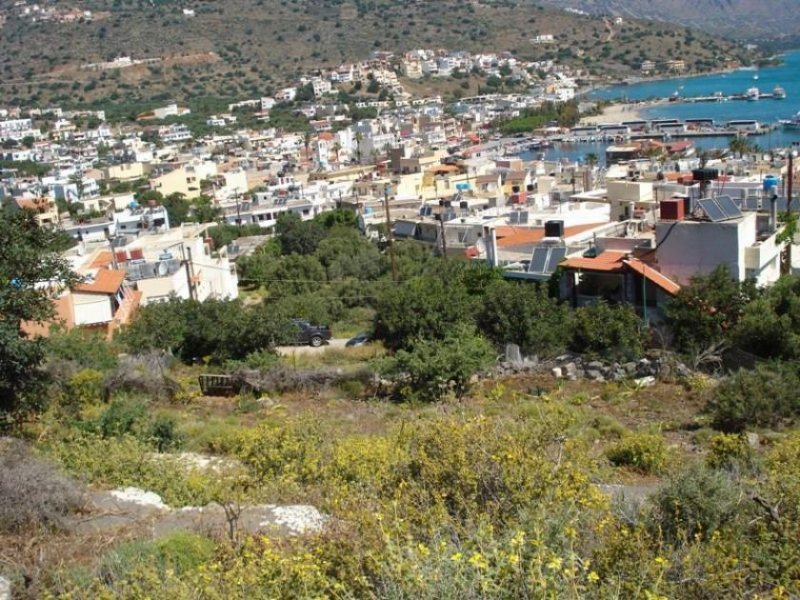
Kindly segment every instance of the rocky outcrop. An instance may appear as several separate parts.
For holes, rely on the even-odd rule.
[[[330,519],[314,507],[306,505],[289,505],[285,506],[265,504],[259,505],[224,506],[212,503],[205,506],[173,508],[164,503],[159,495],[142,489],[129,487],[122,489],[92,493],[88,513],[72,523],[71,528],[75,531],[83,533],[106,532],[124,528],[147,529],[155,538],[178,530],[187,530],[207,534],[221,534],[228,535],[232,528],[245,534],[298,535],[321,531]]]
[[[506,359],[497,366],[497,375],[547,373],[558,379],[574,380],[585,379],[598,382],[632,380],[641,385],[649,385],[657,380],[682,379],[690,376],[692,372],[687,366],[671,355],[665,355],[653,358],[641,358],[637,360],[625,362],[605,361],[585,358],[580,355],[570,353],[562,355],[552,360],[542,361],[535,357],[520,357],[518,349],[511,348],[506,350]]]

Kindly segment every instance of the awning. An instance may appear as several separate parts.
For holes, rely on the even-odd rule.
[[[648,267],[645,263],[637,259],[623,260],[624,264],[656,285],[670,295],[676,295],[681,289],[679,285],[652,267]]]

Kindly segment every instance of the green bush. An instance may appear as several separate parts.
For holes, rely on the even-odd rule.
[[[601,301],[592,305],[581,307],[575,310],[571,344],[571,349],[576,352],[606,358],[636,358],[641,356],[647,339],[647,332],[631,305],[625,304],[614,305]]]
[[[470,379],[477,373],[490,365],[495,354],[490,344],[467,325],[458,325],[441,340],[418,339],[412,343],[410,350],[399,350],[394,357],[380,360],[380,369],[387,375],[394,377],[400,384],[403,396],[427,401],[437,400],[452,391],[458,399],[469,389]]]
[[[479,330],[498,346],[510,343],[518,344],[523,354],[535,354],[541,357],[557,355],[566,349],[572,335],[572,313],[569,307],[549,297],[545,286],[526,283],[499,281],[491,284],[484,295],[477,317]]]
[[[97,421],[97,429],[103,437],[116,437],[128,434],[134,433],[147,417],[147,406],[143,401],[126,399],[115,399],[110,405],[101,415]]]
[[[176,449],[181,447],[183,443],[182,437],[178,431],[177,422],[174,417],[162,414],[155,416],[149,424],[145,433],[146,439],[155,446],[158,452],[165,452]]]
[[[613,445],[606,451],[606,456],[613,465],[631,467],[642,472],[656,474],[661,472],[666,464],[667,452],[663,439],[660,435],[641,433],[633,433],[624,437],[618,442]]]
[[[722,469],[749,468],[754,460],[754,452],[748,443],[747,436],[740,434],[732,434],[718,433],[709,440],[709,452],[706,461],[710,468]]]
[[[136,576],[137,572],[152,568],[163,575],[168,568],[177,575],[185,575],[211,559],[214,555],[215,545],[211,539],[194,533],[179,531],[153,541],[147,540],[137,540],[121,543],[101,558],[99,569],[100,576],[108,586]]]
[[[714,427],[727,432],[740,432],[749,427],[772,427],[787,423],[797,417],[800,412],[800,396],[797,392],[800,387],[800,376],[797,365],[790,363],[773,363],[759,366],[753,370],[741,370],[721,383],[715,390],[707,406]]]
[[[706,468],[700,463],[694,463],[687,469],[669,478],[661,487],[653,499],[654,509],[653,518],[665,539],[673,543],[682,542],[690,542],[699,537],[707,539],[716,531],[735,518],[738,511],[741,491],[726,472]]]

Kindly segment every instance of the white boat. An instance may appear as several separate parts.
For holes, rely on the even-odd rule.
[[[745,93],[745,97],[747,101],[755,101],[759,100],[760,94],[760,90],[756,87],[750,87]]]
[[[800,130],[800,113],[797,113],[793,118],[789,119],[783,119],[779,120],[780,125],[785,129],[794,130]]]
[[[786,93],[785,89],[781,86],[777,85],[773,90],[772,94],[774,99],[785,99],[786,97]]]

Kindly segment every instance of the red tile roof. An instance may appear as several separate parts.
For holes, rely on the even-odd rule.
[[[497,241],[498,247],[507,247],[535,243],[544,239],[544,228],[517,227],[511,226],[497,226],[496,231]],[[601,225],[600,223],[569,227],[565,228],[564,237],[571,237],[592,229]]]
[[[125,272],[120,270],[106,269],[100,269],[97,273],[92,281],[84,282],[74,287],[74,292],[87,293],[108,294],[106,295],[116,294],[122,285],[125,277]]]
[[[570,258],[560,263],[560,266],[571,269],[605,272],[618,272],[624,269],[623,261],[627,254],[626,252],[618,251],[605,251],[593,258],[581,258],[583,257]]]

